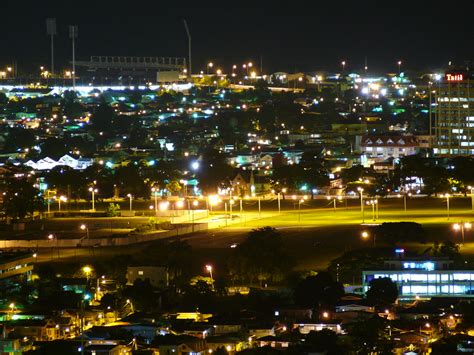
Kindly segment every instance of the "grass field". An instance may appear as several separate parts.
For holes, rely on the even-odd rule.
[[[227,227],[187,235],[179,238],[186,240],[193,248],[196,273],[202,272],[203,265],[210,263],[215,264],[216,274],[225,269],[228,257],[233,250],[230,246],[243,242],[250,229],[266,226],[276,227],[281,234],[286,249],[296,262],[296,268],[300,270],[318,270],[326,268],[329,262],[349,250],[374,247],[372,240],[362,240],[361,231],[369,229],[371,225],[386,222],[412,221],[422,224],[427,236],[427,244],[415,243],[407,243],[399,245],[410,251],[421,251],[431,246],[434,241],[461,241],[461,235],[452,228],[453,223],[474,222],[474,214],[471,210],[471,198],[450,198],[450,219],[447,218],[446,199],[436,198],[414,198],[407,201],[407,212],[404,211],[402,199],[381,199],[379,207],[379,218],[373,221],[371,205],[365,208],[365,223],[362,224],[360,201],[355,199],[341,204],[334,210],[332,204],[324,200],[305,201],[299,213],[297,204],[288,200],[282,203],[282,213],[278,214],[276,201],[261,201],[261,218],[259,218],[257,201],[246,201],[241,219],[238,206],[233,209],[234,222]],[[149,255],[149,247],[152,243],[126,248],[100,248],[95,251],[95,257],[109,257],[115,254],[130,254],[136,257]],[[460,251],[468,257],[474,257],[474,230],[465,232],[465,242]],[[223,205],[214,208],[213,215],[223,217]],[[64,251],[60,255],[72,258],[79,250]],[[53,255],[45,254],[44,261],[55,257],[52,250]],[[377,247],[388,246],[377,240]],[[91,255],[89,251],[84,251],[84,256]]]

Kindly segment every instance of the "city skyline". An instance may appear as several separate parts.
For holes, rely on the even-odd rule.
[[[129,16],[120,15],[113,7],[106,13],[105,7],[95,6],[93,12],[86,15],[83,8],[71,14],[66,8],[47,6],[35,14],[28,10],[22,15],[14,13],[6,18],[1,25],[0,45],[4,48],[0,61],[4,63],[16,61],[19,67],[27,71],[49,63],[49,39],[46,33],[46,18],[57,18],[58,34],[55,38],[55,50],[58,66],[67,66],[71,56],[71,45],[68,34],[68,25],[78,25],[79,35],[77,41],[77,59],[86,60],[93,55],[153,56],[187,56],[187,39],[182,19],[187,19],[193,39],[193,57],[195,72],[204,69],[207,62],[211,60],[225,68],[243,62],[252,60],[260,65],[261,60],[265,72],[284,71],[339,70],[341,60],[347,61],[347,70],[362,70],[367,62],[370,71],[381,72],[396,71],[399,59],[411,70],[436,69],[446,66],[450,60],[454,65],[465,65],[473,56],[472,40],[474,33],[467,20],[468,12],[457,11],[454,17],[434,8],[407,7],[400,3],[398,7],[374,7],[367,2],[339,7],[322,3],[319,8],[306,7],[303,15],[283,15],[282,9],[248,8],[237,8],[230,10],[219,8],[172,8],[164,6],[157,12],[158,6],[149,8],[154,15],[140,16],[138,11]]]

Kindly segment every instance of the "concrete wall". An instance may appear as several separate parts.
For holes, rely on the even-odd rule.
[[[203,231],[208,230],[208,223],[195,224],[183,225],[171,230],[152,232],[154,233],[138,234],[133,234],[123,237],[113,237],[73,239],[60,239],[51,241],[47,240],[6,240],[0,241],[0,249],[25,249],[48,248],[69,248],[81,246],[82,247],[95,246],[99,247],[124,246],[178,236],[187,234],[198,231]]]

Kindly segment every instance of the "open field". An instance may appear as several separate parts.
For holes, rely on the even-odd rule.
[[[460,234],[452,229],[454,223],[474,221],[474,214],[471,210],[471,198],[450,198],[450,218],[447,217],[446,199],[436,198],[418,198],[409,200],[407,212],[403,210],[403,202],[399,199],[381,199],[379,210],[379,218],[373,221],[371,205],[365,208],[365,223],[362,225],[362,217],[358,200],[348,201],[347,209],[344,203],[335,210],[325,201],[320,200],[308,201],[301,205],[301,214],[293,201],[285,201],[285,207],[279,215],[275,203],[262,204],[261,218],[258,219],[257,201],[248,202],[241,217],[239,208],[233,210],[234,222],[227,227],[191,234],[180,238],[185,240],[193,247],[196,272],[200,270],[205,263],[212,263],[216,265],[216,271],[225,267],[227,258],[232,251],[231,246],[244,240],[249,230],[267,225],[279,229],[288,252],[296,259],[297,269],[301,270],[326,268],[330,261],[348,250],[373,247],[372,240],[361,240],[360,233],[371,225],[386,222],[413,221],[423,225],[427,236],[427,244],[416,243],[399,245],[409,250],[418,251],[426,249],[435,241],[453,240],[458,242],[462,241]],[[86,248],[64,249],[59,251],[60,258],[88,260],[116,255],[130,254],[138,256],[149,254],[149,244],[123,248],[96,248],[92,250]],[[474,257],[474,230],[465,233],[466,242],[461,249],[463,254]],[[41,251],[40,261],[57,260],[58,252],[53,249]],[[222,210],[214,208],[214,218],[223,216]],[[383,246],[379,240],[376,247]]]

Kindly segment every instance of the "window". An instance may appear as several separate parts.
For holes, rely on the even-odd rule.
[[[144,273],[141,269],[139,272],[138,270],[138,275],[143,275]]]

